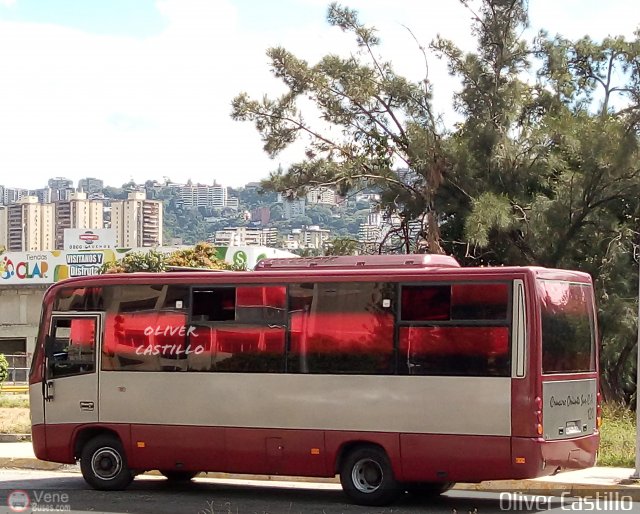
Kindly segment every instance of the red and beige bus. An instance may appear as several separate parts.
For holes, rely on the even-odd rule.
[[[531,267],[464,268],[451,257],[422,255],[263,260],[254,271],[117,274],[69,279],[51,286],[44,298],[41,328],[30,374],[30,392],[33,444],[38,459],[63,463],[79,462],[84,478],[94,489],[124,489],[138,473],[157,469],[170,480],[189,480],[201,471],[327,477],[338,475],[350,500],[365,505],[387,504],[403,491],[438,495],[456,482],[535,477],[594,464],[599,440],[600,415],[597,330],[592,281],[586,273]]]

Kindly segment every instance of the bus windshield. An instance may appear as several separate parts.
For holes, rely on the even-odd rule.
[[[592,297],[592,290],[591,285],[551,280],[538,280],[541,304],[542,336],[542,363],[543,373],[566,373],[595,371],[595,349],[594,316]]]

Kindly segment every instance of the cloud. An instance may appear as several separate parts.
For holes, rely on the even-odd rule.
[[[296,148],[272,161],[264,154],[259,136],[251,124],[232,121],[229,116],[231,99],[242,90],[255,97],[282,92],[282,86],[271,76],[265,52],[269,46],[282,45],[313,63],[328,51],[348,55],[355,48],[350,37],[327,25],[322,17],[301,22],[284,10],[272,13],[284,20],[274,29],[265,21],[256,28],[247,28],[236,5],[228,0],[157,0],[157,7],[167,21],[165,30],[150,38],[96,35],[60,26],[30,23],[0,22],[0,70],[0,185],[29,187],[42,187],[50,176],[66,176],[75,180],[96,175],[117,186],[132,178],[139,181],[167,176],[172,179],[238,185],[265,177],[271,171],[296,159]],[[361,11],[361,20],[378,28],[383,42],[378,52],[391,61],[398,72],[417,80],[425,75],[424,61],[406,24],[424,47],[440,32],[466,50],[474,48],[469,28],[469,13],[457,2],[416,2],[412,0],[352,0],[348,4]],[[549,22],[553,32],[564,27],[574,33],[580,29],[602,34],[601,20],[578,15],[552,0],[531,0],[533,23]],[[445,64],[430,55],[428,76],[434,85],[436,110],[449,111],[451,95],[459,83],[448,75]],[[627,31],[632,16],[620,16],[621,5],[631,5],[616,0],[607,4],[613,24],[605,24],[614,33]],[[325,12],[325,0],[298,0],[300,7]]]

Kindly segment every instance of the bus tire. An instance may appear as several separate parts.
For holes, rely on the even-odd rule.
[[[405,487],[408,492],[413,495],[427,498],[441,495],[452,488],[456,484],[453,482],[446,482],[442,483],[432,482],[414,482],[405,484]]]
[[[191,480],[199,473],[195,471],[169,470],[160,470],[160,473],[168,480],[172,482],[187,482]]]
[[[82,449],[80,461],[81,472],[86,482],[96,490],[123,490],[133,481],[134,474],[129,468],[122,444],[118,438],[112,435],[103,434],[93,438],[86,443]]]
[[[394,501],[400,494],[400,487],[394,476],[388,456],[384,450],[376,446],[358,446],[348,453],[342,463],[340,471],[340,480],[344,492],[354,503],[367,506],[380,506],[387,505]]]

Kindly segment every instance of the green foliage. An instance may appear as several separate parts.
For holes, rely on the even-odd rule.
[[[109,273],[123,273],[146,272],[158,272],[165,271],[166,267],[166,255],[155,250],[151,250],[148,252],[131,252],[127,254],[121,259],[116,261],[106,262],[101,266],[100,274]]]
[[[352,255],[357,255],[359,248],[359,244],[357,240],[349,237],[335,237],[326,244],[325,255],[329,256]]]
[[[121,260],[105,263],[99,273],[164,272],[168,266],[226,270],[238,270],[245,269],[241,266],[234,266],[219,258],[216,248],[207,242],[200,242],[192,248],[182,249],[168,254],[152,250],[146,253],[142,252],[134,252],[126,254]]]
[[[356,11],[334,3],[329,6],[327,17],[329,24],[353,35],[359,51],[348,58],[328,54],[312,66],[280,46],[267,51],[274,76],[283,82],[288,91],[279,98],[252,99],[245,93],[239,94],[232,102],[232,118],[252,122],[260,133],[267,153],[274,157],[302,136],[308,141],[305,160],[295,163],[287,171],[277,170],[263,184],[264,189],[284,192],[290,196],[303,194],[309,187],[333,185],[342,194],[354,189],[373,185],[384,192],[385,206],[389,212],[400,212],[404,220],[422,219],[424,211],[431,212],[435,193],[442,181],[445,164],[443,150],[431,104],[431,87],[428,80],[412,82],[394,72],[391,63],[383,61],[375,53],[380,41],[374,30],[360,23]],[[314,102],[321,114],[322,123],[317,126],[303,117],[298,107],[298,100]],[[391,169],[396,160],[413,170],[416,178],[403,183]],[[440,251],[436,222],[424,227],[432,236],[428,238],[432,251]]]
[[[370,185],[382,191],[381,208],[398,216],[402,225],[390,236],[399,250],[416,251],[415,242],[430,253],[443,249],[464,264],[529,264],[584,270],[593,276],[597,287],[602,343],[603,394],[609,399],[629,401],[635,389],[635,367],[638,266],[633,257],[640,217],[640,30],[630,41],[616,35],[597,42],[587,37],[574,41],[541,32],[532,43],[522,38],[529,23],[526,1],[481,0],[473,3],[461,0],[471,17],[478,50],[467,53],[440,36],[428,48],[447,63],[450,73],[460,79],[462,87],[454,96],[453,107],[462,118],[452,131],[443,130],[431,108],[431,83],[426,79],[415,83],[395,73],[391,64],[377,57],[379,38],[375,30],[361,23],[355,10],[331,3],[327,16],[329,24],[354,36],[357,49],[348,59],[328,54],[312,65],[283,48],[271,48],[268,53],[274,75],[288,88],[281,97],[256,100],[241,92],[233,101],[233,119],[253,122],[263,139],[265,151],[274,156],[302,136],[308,141],[305,160],[273,173],[263,187],[293,196],[317,185],[334,185],[341,193]],[[304,117],[296,101],[312,101],[320,113],[320,124]],[[419,241],[410,242],[407,227],[417,219],[422,225]],[[392,168],[398,162],[411,171],[402,182]],[[355,233],[347,217],[335,225],[339,231]],[[417,48],[428,60],[427,49]]]
[[[9,364],[4,354],[0,354],[0,387],[5,381],[9,375]]]
[[[232,265],[219,258],[216,248],[211,244],[204,242],[200,242],[191,249],[182,249],[172,253],[165,259],[165,265],[170,266],[197,268],[226,270],[235,269]]]
[[[505,196],[501,196],[491,193],[482,193],[479,197],[472,200],[471,210],[465,221],[465,231],[467,238],[471,243],[485,248],[489,243],[489,229],[494,228],[500,230],[504,230],[510,227],[513,221],[512,214],[512,208],[508,200]]]

